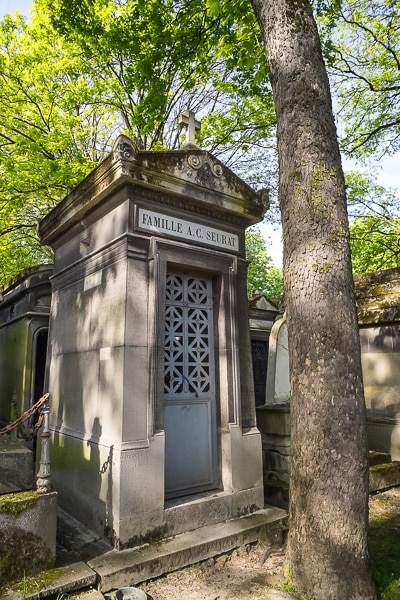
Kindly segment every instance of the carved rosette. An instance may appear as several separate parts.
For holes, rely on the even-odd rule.
[[[226,184],[225,180],[223,167],[218,163],[214,161],[208,156],[200,154],[189,154],[187,158],[187,175],[195,182],[214,189],[219,189],[222,191]]]

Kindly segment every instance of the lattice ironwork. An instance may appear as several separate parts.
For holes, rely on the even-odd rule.
[[[212,294],[211,281],[178,275],[168,274],[166,285],[165,342],[165,394],[175,396],[181,394],[198,396],[210,393],[211,381],[212,343],[212,330],[211,326],[212,310]]]

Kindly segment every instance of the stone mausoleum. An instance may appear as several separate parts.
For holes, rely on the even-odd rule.
[[[42,265],[23,272],[11,282],[0,296],[0,428],[15,419],[28,409],[42,396],[45,376],[49,314],[51,299],[49,280],[53,270],[51,265]]]
[[[256,423],[247,296],[244,230],[262,219],[267,206],[261,197],[211,155],[189,142],[179,151],[151,152],[137,150],[129,137],[118,137],[111,155],[38,224],[41,242],[54,248],[48,355],[48,389],[51,395],[51,452],[53,488],[58,491],[58,504],[121,549],[146,540],[172,535],[251,512],[264,506],[261,439]]]

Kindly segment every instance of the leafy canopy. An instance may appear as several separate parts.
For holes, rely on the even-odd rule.
[[[279,299],[283,293],[283,277],[282,270],[274,265],[272,259],[268,253],[267,244],[261,232],[253,229],[246,232],[246,256],[249,261],[247,283],[247,290],[249,298],[255,290],[259,290],[270,299]]]
[[[144,149],[177,148],[183,139],[177,124],[177,117],[189,108],[203,121],[197,138],[199,145],[209,150],[254,187],[269,187],[274,204],[267,218],[277,218],[275,128],[275,114],[265,65],[261,35],[250,3],[246,0],[42,0],[34,0],[33,20],[28,25],[21,16],[6,16],[0,24],[0,208],[0,285],[24,268],[51,259],[49,250],[41,247],[36,237],[36,223],[109,152],[113,141],[119,133],[127,133]],[[314,7],[319,16],[325,54],[329,62],[342,113],[347,123],[344,150],[361,157],[376,152],[395,152],[398,146],[398,30],[396,23],[399,2],[392,0],[373,0],[370,4],[360,0],[315,0]],[[386,203],[385,219],[396,217],[394,200],[365,176],[353,174],[348,188],[350,217],[375,216],[383,197]],[[377,229],[376,224],[369,229],[373,241],[380,230],[387,241],[387,224]],[[369,255],[364,245],[353,246],[353,261],[362,253]],[[375,263],[362,260],[364,270],[374,268]],[[384,268],[394,263],[379,262]],[[368,227],[362,237],[368,240]]]
[[[400,31],[399,24],[400,0],[344,0],[331,3],[330,9],[321,12],[321,24],[325,42],[326,54],[330,64],[333,86],[339,100],[340,116],[345,125],[345,134],[341,144],[345,152],[357,158],[375,155],[392,154],[400,150],[400,116],[399,103],[400,85],[399,81],[400,61]]]
[[[271,187],[276,169],[274,132],[275,118],[271,93],[263,61],[256,59],[262,52],[260,35],[251,11],[234,24],[228,12],[223,14],[215,2],[158,0],[140,1],[99,0],[67,1],[34,0],[33,22],[27,24],[21,16],[7,17],[0,24],[0,60],[2,84],[0,92],[0,187],[2,194],[0,218],[0,285],[22,269],[49,258],[47,250],[40,247],[35,235],[36,223],[110,151],[112,142],[120,132],[132,136],[143,149],[178,148],[182,137],[177,124],[177,117],[189,107],[203,120],[197,143],[220,158],[253,186]]]
[[[93,125],[101,116],[101,106],[98,102],[103,91],[99,85],[95,85],[84,76],[84,64],[77,53],[69,51],[59,43],[57,35],[43,25],[41,31],[28,27],[20,15],[13,19],[6,17],[0,24],[0,187],[1,194],[0,209],[0,281],[4,283],[21,269],[49,259],[49,250],[40,246],[35,234],[37,221],[64,196],[69,187],[76,185],[100,157],[102,148],[101,129],[97,127],[95,133]],[[107,138],[110,134],[110,120],[102,125],[102,137]],[[77,97],[80,101],[79,111],[77,107]]]
[[[374,178],[364,173],[354,172],[346,175],[347,194],[350,222],[350,241],[352,256],[353,273],[358,274],[396,267],[400,266],[400,247],[399,243],[400,237],[400,206],[397,194],[385,188],[377,183]]]

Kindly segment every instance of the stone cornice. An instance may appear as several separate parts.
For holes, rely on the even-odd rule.
[[[65,230],[82,220],[104,200],[126,184],[133,184],[136,190],[143,189],[151,190],[186,202],[188,206],[201,205],[204,209],[195,211],[205,214],[218,213],[231,221],[242,222],[245,227],[258,222],[262,219],[268,207],[268,201],[265,194],[257,193],[208,152],[189,146],[177,151],[143,151],[137,150],[132,140],[125,136],[119,136],[114,145],[112,153],[95,169],[57,206],[38,224],[38,233],[42,244],[53,244]]]

